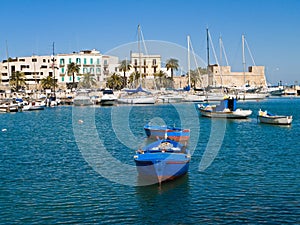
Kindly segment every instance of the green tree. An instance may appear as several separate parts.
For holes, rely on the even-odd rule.
[[[72,62],[71,63],[67,65],[67,72],[69,76],[72,75],[72,87],[75,88],[75,73],[78,74],[80,70],[79,64],[78,66],[76,63]]]
[[[14,71],[16,72],[13,72],[10,78],[10,85],[13,86],[16,91],[18,91],[20,87],[22,87],[26,85],[25,79],[25,75],[24,73],[19,71]]]
[[[126,73],[126,72],[130,70],[132,66],[130,65],[130,61],[128,60],[124,60],[122,61],[121,62],[121,63],[119,67],[120,70],[123,71],[123,78],[124,84],[123,82],[123,87],[126,87],[127,82]]]
[[[93,74],[87,73],[88,74],[83,74],[83,76],[80,80],[79,85],[79,87],[86,88],[90,88],[96,85],[96,82],[95,78]]]
[[[119,75],[115,73],[114,73],[107,79],[106,84],[106,85],[108,88],[115,89],[119,90],[122,89],[123,83],[123,78]]]
[[[161,70],[157,73],[152,74],[154,75],[154,77],[159,79],[159,87],[164,86],[165,86],[167,75],[166,73]]]
[[[173,81],[174,71],[175,70],[177,71],[179,67],[179,64],[177,59],[171,58],[168,60],[167,59],[166,66],[167,70],[171,69],[171,78]]]
[[[42,79],[41,81],[41,85],[43,89],[50,89],[55,86],[56,87],[57,87],[57,83],[51,76],[47,76],[47,77]]]

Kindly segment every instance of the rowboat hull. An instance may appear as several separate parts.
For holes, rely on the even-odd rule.
[[[292,122],[292,116],[258,116],[259,121],[262,123],[278,125],[290,125]]]

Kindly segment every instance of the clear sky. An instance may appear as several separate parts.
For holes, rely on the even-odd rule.
[[[262,65],[266,67],[267,80],[273,84],[277,84],[281,79],[283,83],[292,84],[296,81],[300,83],[300,71],[298,65],[300,65],[300,0],[160,0],[16,0],[12,1],[0,1],[1,32],[0,37],[0,60],[7,59],[7,52],[10,57],[16,57],[36,55],[52,55],[52,43],[55,42],[55,53],[69,53],[86,49],[96,49],[105,54],[118,46],[137,41],[137,25],[141,24],[144,40],[154,40],[172,43],[187,48],[187,35],[190,35],[194,50],[206,63],[206,28],[209,28],[216,54],[219,55],[219,38],[221,34],[231,71],[243,71],[241,35],[244,34],[256,65]],[[247,67],[253,65],[250,55],[245,53]],[[147,46],[149,54],[161,54],[158,52],[151,52],[151,47]],[[211,64],[215,60],[211,52]]]

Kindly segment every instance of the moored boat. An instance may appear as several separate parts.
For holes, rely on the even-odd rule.
[[[86,106],[93,105],[93,102],[90,96],[89,95],[88,91],[84,90],[80,90],[78,91],[77,91],[76,95],[73,100],[74,107],[75,106]]]
[[[171,140],[165,140],[159,140],[148,145],[138,150],[134,156],[134,160],[136,164],[138,173],[140,178],[149,181],[149,184],[158,183],[160,184],[165,181],[172,180],[181,176],[182,176],[188,172],[189,164],[191,157],[188,149],[183,145],[178,142]]]
[[[198,103],[198,108],[200,111],[201,115],[205,117],[216,118],[238,119],[243,119],[248,117],[252,114],[252,110],[245,110],[237,108],[236,107],[236,99],[225,99],[220,102],[220,105],[199,104]]]
[[[265,111],[259,110],[258,114],[258,118],[260,122],[260,123],[264,123],[278,125],[289,125],[291,124],[293,119],[291,115],[290,116],[280,115],[275,115],[269,112]]]
[[[117,97],[116,97],[111,89],[105,89],[104,91],[103,89],[103,94],[100,101],[100,104],[104,106],[110,106],[115,104],[117,100]]]
[[[22,111],[30,111],[41,110],[45,110],[43,109],[47,106],[46,105],[44,102],[40,101],[32,101],[28,103],[29,102],[27,102],[22,105]]]
[[[189,140],[190,136],[190,129],[186,129],[178,127],[172,126],[171,126],[163,125],[165,126],[153,125],[148,124],[144,126],[145,134],[146,132],[147,137],[152,138],[158,138],[162,139],[166,137],[167,135],[167,138],[178,142],[187,141]]]

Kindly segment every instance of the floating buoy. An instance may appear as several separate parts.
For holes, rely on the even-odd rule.
[[[83,120],[78,120],[78,123],[81,124],[83,123]]]
[[[2,128],[2,132],[6,132],[8,130],[4,128],[3,130]]]

